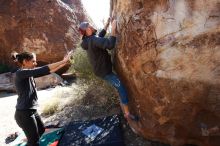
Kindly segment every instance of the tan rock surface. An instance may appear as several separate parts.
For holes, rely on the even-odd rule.
[[[80,19],[84,18],[84,13],[80,11],[81,6],[80,1],[72,1],[77,9],[73,9],[63,2],[59,0],[0,0],[0,59],[1,57],[0,64],[14,65],[10,58],[10,53],[13,51],[21,52],[24,51],[29,51],[37,53],[37,59],[40,64],[49,63],[62,59],[64,55],[68,51],[75,48],[80,38],[79,33],[77,27]],[[82,15],[78,15],[79,12]]]
[[[36,82],[37,89],[43,89],[54,86],[61,84],[63,81],[63,79],[58,75],[54,73],[51,74],[37,78],[35,78],[35,82]],[[15,74],[13,73],[7,72],[9,73],[6,73],[0,74],[0,92],[3,91],[12,92],[16,92],[15,86],[14,83],[15,78]]]
[[[14,84],[14,74],[9,72],[7,73],[0,74],[0,93],[1,91],[16,92],[16,90]]]
[[[118,32],[119,32],[115,63],[118,73],[125,83],[128,89],[130,97],[130,106],[132,110],[140,116],[140,122],[137,124],[130,122],[131,126],[147,139],[158,140],[176,146],[187,144],[195,144],[201,146],[220,146],[220,46],[220,0],[196,0],[192,1],[188,0],[134,0],[130,1],[118,0],[113,0],[111,7],[113,11],[113,15],[118,21]]]

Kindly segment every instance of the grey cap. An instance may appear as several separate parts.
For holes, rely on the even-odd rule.
[[[87,22],[81,22],[79,28],[79,29],[83,30],[87,30],[86,29],[89,25],[89,23]]]
[[[85,35],[86,29],[88,28],[89,24],[88,22],[81,22],[79,28],[80,33],[83,35]]]

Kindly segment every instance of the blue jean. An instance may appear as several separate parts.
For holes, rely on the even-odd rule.
[[[109,74],[104,77],[104,81],[105,80],[109,83],[116,88],[119,94],[121,103],[126,105],[127,103],[128,105],[128,97],[127,92],[124,86],[117,76],[116,74],[112,73]]]

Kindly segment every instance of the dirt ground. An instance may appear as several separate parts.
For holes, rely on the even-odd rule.
[[[13,93],[1,92],[0,95],[0,122],[1,126],[0,131],[0,146],[7,146],[5,143],[5,138],[10,134],[21,130],[17,125],[14,119],[15,106],[16,104],[17,99],[17,95]],[[38,93],[39,100],[38,100],[40,105],[49,101],[53,96],[52,96],[56,90],[60,90],[57,88],[53,89],[49,89],[40,91]],[[41,106],[39,108],[40,110]]]
[[[74,81],[71,85],[63,87],[59,87],[38,91],[39,104],[40,106],[38,110],[41,114],[46,125],[49,124],[55,124],[59,123],[59,126],[67,125],[71,121],[78,121],[95,119],[101,117],[119,114],[120,116],[124,140],[126,146],[167,146],[157,142],[153,142],[145,139],[135,134],[131,129],[122,115],[117,94],[111,87],[101,84],[96,84],[89,86],[85,83],[81,83],[81,81]],[[4,141],[8,134],[20,130],[16,123],[14,119],[14,114],[17,97],[17,94],[1,93],[0,96],[0,122],[2,126],[0,134],[0,146],[7,146]],[[42,113],[47,105],[51,102],[59,97],[59,105],[58,109],[54,114],[46,115]]]
[[[169,146],[160,143],[147,140],[135,134],[131,129],[124,118],[123,118],[121,109],[120,108],[119,101],[117,96],[117,92],[112,89],[112,88],[105,85],[98,85],[98,87],[95,85],[86,88],[84,93],[79,95],[79,94],[73,95],[79,97],[75,97],[71,104],[65,106],[61,111],[56,113],[55,115],[48,117],[45,116],[46,123],[49,124],[57,123],[61,126],[68,124],[68,122],[72,121],[87,120],[95,119],[101,117],[108,116],[116,114],[120,115],[122,131],[123,131],[123,135],[126,146]],[[82,91],[77,91],[80,92]]]

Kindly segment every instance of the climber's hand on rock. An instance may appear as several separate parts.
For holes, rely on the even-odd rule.
[[[111,24],[112,28],[111,29],[111,34],[112,36],[116,36],[116,35],[117,21],[115,20],[113,20]]]
[[[111,19],[110,17],[109,17],[104,27],[105,30],[107,30],[109,26]]]

